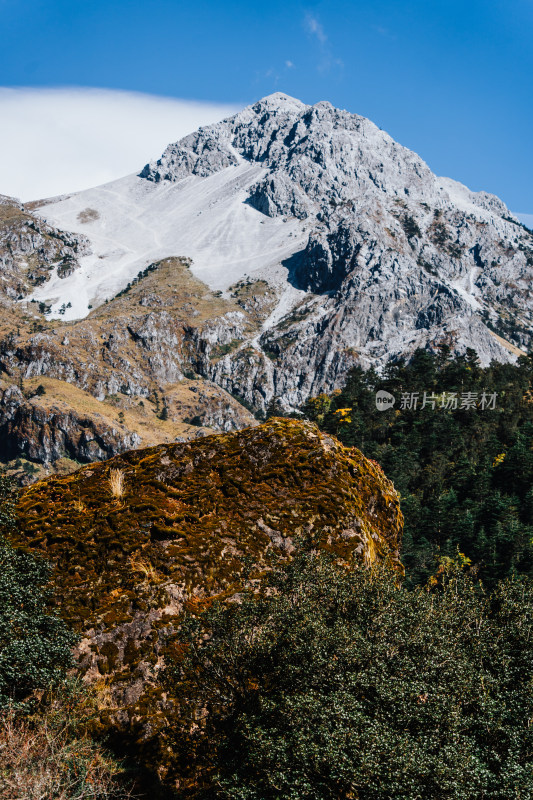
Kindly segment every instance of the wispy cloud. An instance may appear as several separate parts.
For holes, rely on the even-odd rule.
[[[318,45],[319,57],[317,68],[319,72],[328,72],[332,67],[336,67],[342,70],[344,65],[341,59],[333,55],[331,48],[329,39],[322,24],[316,15],[309,12],[305,14],[304,22],[304,26],[309,35],[315,39]]]
[[[321,45],[326,45],[328,38],[321,23],[319,21],[317,17],[310,13],[306,13],[305,22],[308,32],[315,36]]]
[[[289,69],[295,68],[295,64],[291,61],[290,60],[286,60],[285,62],[285,66]]]
[[[16,196],[26,201],[80,190],[106,182],[141,169],[148,160],[159,156],[166,145],[193,131],[199,126],[215,122],[238,110],[237,106],[181,100],[138,93],[110,90],[78,88],[38,89],[12,89],[0,88],[0,193]]]

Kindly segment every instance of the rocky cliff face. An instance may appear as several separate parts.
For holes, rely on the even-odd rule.
[[[420,157],[395,142],[370,121],[323,103],[310,107],[283,95],[273,95],[218,125],[208,127],[167,148],[160,160],[145,167],[140,176],[153,182],[178,181],[189,175],[208,175],[227,168],[239,158],[262,165],[266,173],[249,190],[248,202],[265,216],[304,219],[309,229],[307,244],[286,263],[289,281],[309,294],[289,314],[265,328],[251,352],[239,351],[214,368],[215,379],[228,386],[221,371],[233,373],[233,380],[249,402],[262,403],[254,384],[261,373],[267,393],[296,406],[308,395],[333,388],[352,363],[377,364],[397,355],[407,355],[418,347],[435,347],[444,342],[457,352],[473,346],[485,364],[492,359],[511,360],[531,342],[532,321],[533,235],[521,226],[499,199],[484,192],[474,193],[454,181],[435,176]]]
[[[65,278],[72,274],[79,265],[78,257],[90,251],[89,241],[85,236],[65,233],[47,224],[43,220],[24,208],[22,204],[14,198],[0,195],[0,299],[20,300],[37,286],[46,282],[54,272],[60,278]]]
[[[65,458],[82,463],[106,459],[113,455],[138,446],[141,441],[140,436],[121,425],[114,427],[104,421],[88,414],[83,415],[80,409],[56,405],[51,406],[40,401],[39,395],[27,399],[18,387],[13,385],[3,388],[0,382],[0,437],[2,441],[2,456],[6,460],[22,457],[46,466]]]
[[[29,378],[39,375],[46,375],[70,382],[89,391],[100,399],[111,394],[121,393],[130,396],[148,397],[154,385],[165,386],[181,380],[197,366],[207,363],[243,341],[254,328],[251,320],[236,303],[221,300],[190,275],[187,260],[170,259],[152,265],[145,276],[118,294],[111,303],[99,309],[87,319],[64,327],[53,323],[42,325],[37,333],[29,335],[20,331],[4,338],[0,345],[0,367],[5,373]]]
[[[0,461],[22,458],[51,467],[64,457],[83,462],[106,458],[136,446],[193,438],[215,431],[228,431],[256,424],[254,416],[236,398],[199,374],[244,339],[245,333],[257,327],[257,316],[266,294],[258,291],[256,303],[248,285],[238,288],[235,300],[223,301],[190,275],[187,262],[174,259],[152,266],[145,276],[85,320],[64,325],[49,322],[35,310],[31,317],[20,311],[5,323],[7,331],[0,339],[0,369],[5,375],[0,384]],[[35,396],[38,384],[45,384],[46,396]]]
[[[0,380],[0,450],[2,465],[19,484],[24,485],[56,473],[63,474],[71,472],[84,463],[104,460],[132,448],[199,438],[218,430],[241,428],[247,424],[257,425],[254,417],[216,385],[200,380],[186,380],[167,387],[165,393],[141,400],[123,395],[109,395],[99,402],[88,392],[60,380],[45,378],[24,380],[22,387]]]
[[[168,658],[179,644],[179,624],[185,609],[199,611],[214,597],[232,598],[239,590],[246,561],[257,578],[268,565],[268,558],[284,559],[301,546],[300,536],[350,562],[368,563],[384,558],[401,570],[398,558],[402,524],[398,495],[378,466],[318,430],[314,425],[275,419],[259,427],[184,443],[128,452],[105,463],[93,464],[71,475],[40,482],[22,492],[18,508],[22,529],[17,541],[56,563],[55,581],[62,615],[84,635],[77,654],[86,679],[96,683],[102,693],[102,727],[139,738],[144,758],[164,775],[169,759],[164,732],[179,710],[160,684]],[[124,485],[118,489],[117,475]]]
[[[147,398],[193,373],[226,392],[226,411],[198,416],[222,431],[242,425],[231,397],[260,412],[277,398],[286,409],[300,406],[309,396],[340,387],[353,364],[382,366],[390,357],[408,356],[418,347],[435,349],[444,344],[457,353],[474,347],[483,363],[514,360],[530,344],[532,331],[533,237],[510,213],[498,198],[434,175],[420,157],[395,142],[370,121],[320,102],[312,107],[278,93],[217,124],[202,129],[167,148],[160,159],[130,178],[43,205],[38,214],[91,239],[92,252],[75,275],[43,284],[34,295],[56,310],[36,320],[36,303],[27,303],[25,329],[15,319],[0,341],[0,366],[10,377],[46,375],[76,384],[100,399],[111,394]],[[68,296],[73,299],[68,326],[55,319]],[[123,275],[120,291],[111,294],[107,274]],[[78,313],[88,318],[74,321],[81,286],[85,297]]]

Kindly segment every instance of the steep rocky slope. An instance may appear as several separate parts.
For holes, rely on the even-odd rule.
[[[41,481],[22,492],[18,508],[22,528],[16,542],[53,560],[61,614],[84,635],[77,654],[87,680],[95,682],[100,689],[102,726],[136,739],[144,758],[164,775],[169,763],[164,730],[180,710],[160,684],[165,665],[179,643],[179,623],[185,609],[199,613],[213,597],[230,598],[240,589],[246,564],[253,579],[260,579],[270,558],[285,559],[306,539],[346,560],[368,563],[385,558],[401,570],[398,558],[402,524],[398,495],[379,467],[354,449],[348,449],[310,424],[273,418],[268,424],[236,433],[211,436],[196,441],[128,452],[104,463],[90,465],[69,476]],[[117,489],[117,475],[122,477],[123,491]]]
[[[49,321],[31,304],[13,306],[3,320],[3,334],[0,338],[0,435],[0,460],[13,462],[21,458],[45,465],[47,470],[68,468],[65,458],[80,462],[109,457],[130,447],[191,438],[211,432],[232,430],[256,423],[252,414],[228,393],[198,373],[244,339],[245,333],[257,329],[263,306],[269,307],[268,286],[236,286],[234,299],[223,300],[190,275],[188,262],[171,258],[152,266],[110,302],[97,309],[87,319],[72,323]],[[29,463],[23,478],[38,474]],[[40,385],[46,395],[34,395]]]
[[[530,343],[532,320],[533,236],[512,216],[500,199],[484,192],[474,193],[452,180],[435,176],[419,156],[398,144],[367,119],[334,108],[324,101],[311,107],[278,93],[217,124],[202,129],[167,148],[159,160],[146,166],[139,175],[43,205],[39,211],[52,223],[90,236],[94,253],[82,260],[81,269],[65,281],[54,280],[36,291],[34,298],[51,303],[54,313],[72,297],[71,317],[80,316],[124,284],[151,260],[180,254],[192,258],[192,274],[227,296],[238,280],[266,280],[275,303],[258,331],[245,332],[239,345],[215,363],[199,363],[201,373],[261,410],[275,395],[287,406],[297,406],[310,395],[337,387],[352,364],[382,364],[389,358],[445,343],[459,353],[472,346],[485,364],[492,359],[511,360]],[[219,329],[220,345],[227,341],[227,330]]]
[[[48,465],[64,459],[80,462],[86,462],[105,459],[118,452],[133,448],[140,443],[140,437],[118,423],[115,428],[100,414],[83,414],[81,398],[73,407],[63,400],[50,403],[49,396],[43,397],[40,392],[46,393],[43,383],[39,384],[39,394],[30,392],[27,398],[17,386],[4,384],[0,380],[0,434],[3,458],[8,461],[24,457],[26,466],[33,462]],[[28,476],[34,471],[27,469]]]
[[[71,382],[89,391],[98,398],[119,392],[133,396],[147,396],[153,383],[163,386],[181,380],[197,366],[207,372],[206,362],[217,360],[225,352],[236,347],[257,331],[257,315],[252,308],[245,310],[246,300],[241,298],[242,287],[235,290],[239,293],[238,299],[220,297],[191,275],[187,259],[167,259],[150,265],[108,303],[95,310],[86,320],[64,325],[46,321],[34,335],[27,331],[12,332],[0,344],[0,367],[5,373],[27,377],[46,375]]]
[[[40,218],[25,209],[17,199],[0,194],[0,303],[5,306],[7,300],[21,299],[37,286],[41,285],[51,278],[52,272],[61,280],[72,274],[79,265],[78,257],[91,253],[88,239],[82,234],[68,234],[47,224]]]
[[[100,402],[88,392],[59,380],[43,378],[24,381],[23,388],[0,380],[0,451],[3,467],[21,484],[26,484],[53,473],[63,474],[76,470],[82,463],[104,460],[131,448],[198,438],[219,429],[233,429],[256,423],[252,415],[215,385],[189,379],[167,387],[165,393],[141,401],[122,395],[109,395]]]
[[[0,205],[0,305],[0,369],[8,385],[47,377],[74,386],[101,402],[117,404],[126,417],[133,405],[150,408],[155,426],[161,413],[181,428],[175,436],[195,436],[205,430],[232,430],[253,422],[248,409],[262,413],[275,398],[286,408],[296,408],[310,396],[338,389],[353,364],[382,366],[389,358],[410,354],[418,347],[477,350],[482,362],[512,360],[529,346],[532,326],[533,237],[496,197],[435,176],[418,156],[397,143],[368,120],[322,103],[310,107],[278,93],[217,124],[202,129],[167,148],[161,158],[134,175],[92,190],[23,207],[6,197]],[[127,435],[140,437],[141,446],[155,441],[131,417]],[[169,441],[169,428],[160,430],[161,441]]]

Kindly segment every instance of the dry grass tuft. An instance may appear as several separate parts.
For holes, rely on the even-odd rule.
[[[79,513],[84,513],[87,511],[87,507],[81,499],[81,494],[79,490],[78,491],[78,498],[74,501],[73,506],[75,510]]]
[[[148,560],[140,558],[130,560],[130,565],[132,572],[142,575],[143,579],[151,583],[156,583],[160,580],[160,576],[158,572],[152,564]]]
[[[116,705],[113,699],[112,692],[112,675],[104,675],[97,680],[92,686],[91,689],[94,699],[98,711],[107,710],[116,708]]]
[[[59,718],[52,713],[34,718],[26,718],[6,712],[0,719],[0,800],[131,800],[133,794],[129,789],[119,785],[120,768],[106,752],[86,735],[76,735],[72,727],[72,721],[67,717]]]
[[[112,496],[118,499],[123,497],[125,489],[125,474],[123,470],[114,468],[109,471],[109,484]]]

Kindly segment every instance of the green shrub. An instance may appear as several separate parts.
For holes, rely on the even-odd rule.
[[[533,587],[530,581],[507,581],[489,598],[451,561],[445,562],[429,587],[410,589],[400,586],[395,576],[382,568],[347,570],[332,563],[326,556],[310,553],[273,572],[270,587],[259,596],[244,592],[236,605],[215,604],[205,616],[189,620],[184,629],[185,654],[168,675],[181,694],[183,723],[175,735],[176,769],[192,787],[188,797],[234,800],[330,800],[341,798],[363,800],[530,800],[533,796],[533,693]]]
[[[16,521],[15,506],[15,488],[13,482],[4,472],[0,471],[0,536],[14,529]]]
[[[0,474],[0,708],[9,705],[17,705],[30,698],[35,690],[47,690],[60,684],[64,678],[66,670],[73,665],[71,650],[77,638],[50,608],[51,594],[50,578],[52,569],[47,562],[22,551],[14,549],[2,534],[8,534],[15,524],[14,491],[9,479]]]
[[[401,219],[401,223],[404,231],[408,239],[415,237],[420,237],[421,233],[420,229],[415,220],[411,215],[405,214]]]

